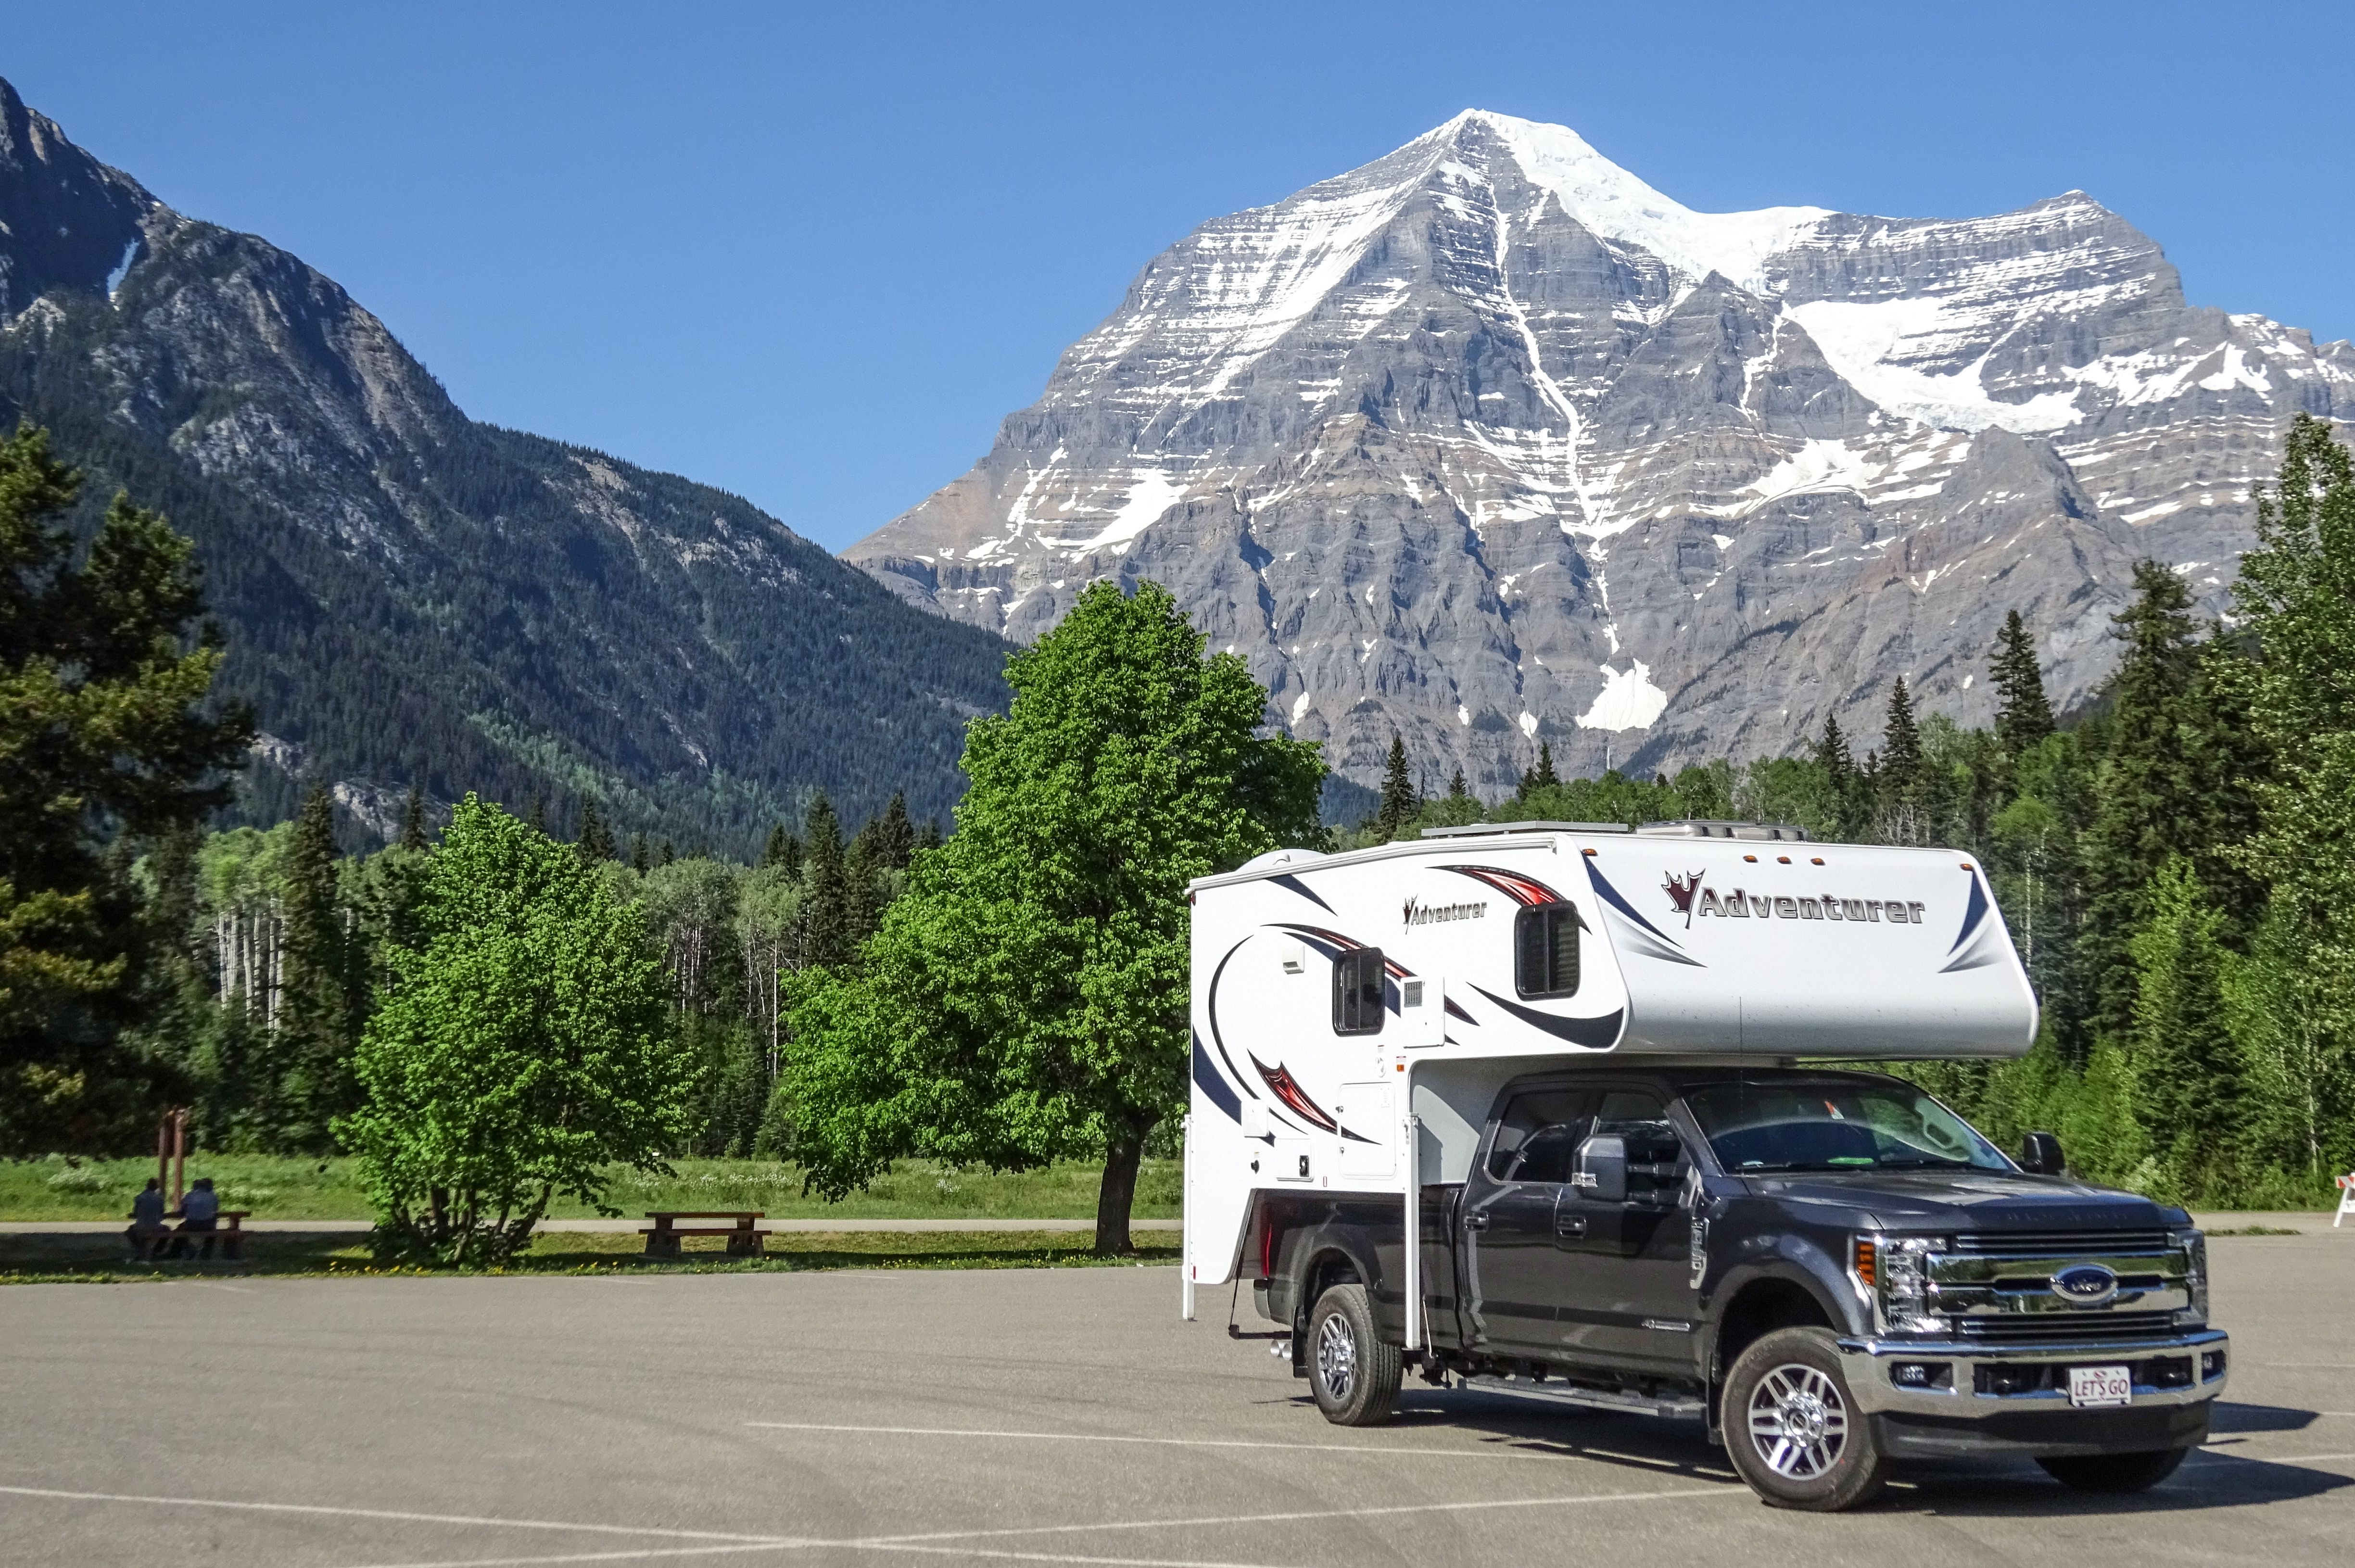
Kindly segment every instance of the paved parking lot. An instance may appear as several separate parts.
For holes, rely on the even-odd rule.
[[[1181,1325],[1168,1268],[364,1281],[296,1279],[0,1288],[0,1563],[10,1564],[502,1564],[736,1559],[753,1564],[873,1564],[926,1560],[1177,1565],[1813,1563],[2343,1563],[2355,1559],[2355,1232],[2215,1241],[2218,1319],[2235,1333],[2238,1364],[2215,1442],[2159,1491],[2128,1500],[2085,1499],[2020,1467],[1915,1473],[1869,1512],[1827,1519],[1761,1508],[1691,1428],[1411,1386],[1402,1417],[1376,1431],[1330,1428],[1264,1348],[1226,1340],[1217,1319]]]

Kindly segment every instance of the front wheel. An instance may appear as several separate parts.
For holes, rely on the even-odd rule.
[[[1859,1505],[1881,1490],[1890,1464],[1876,1439],[1870,1418],[1855,1405],[1831,1332],[1817,1328],[1792,1328],[1770,1333],[1746,1348],[1732,1366],[1723,1395],[1722,1420],[1729,1456],[1749,1487],[1769,1506],[1813,1511],[1837,1511]]]
[[[2190,1450],[2179,1449],[2111,1455],[2045,1457],[2036,1461],[2051,1477],[2074,1489],[2091,1492],[2125,1493],[2143,1491],[2168,1478],[2180,1466]]]
[[[1347,1425],[1370,1425],[1385,1420],[1392,1411],[1404,1370],[1401,1348],[1383,1341],[1377,1336],[1368,1295],[1363,1285],[1349,1283],[1329,1288],[1319,1299],[1311,1316],[1307,1345],[1311,1387],[1319,1409],[1330,1423]]]

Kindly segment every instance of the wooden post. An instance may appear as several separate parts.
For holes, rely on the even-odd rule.
[[[170,1208],[176,1211],[182,1206],[185,1168],[187,1114],[185,1108],[174,1108],[168,1115],[171,1131],[172,1157],[172,1168],[170,1179]]]

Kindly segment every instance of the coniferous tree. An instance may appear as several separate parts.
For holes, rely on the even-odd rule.
[[[877,825],[873,842],[876,860],[881,867],[902,871],[908,869],[915,847],[915,831],[908,814],[903,792],[895,791]]]
[[[2037,652],[2018,610],[2009,612],[1989,667],[1998,703],[1993,731],[2008,766],[2054,731],[2054,722],[2043,686]]]
[[[1822,733],[1814,749],[1814,761],[1823,772],[1829,801],[1828,814],[1830,831],[1840,838],[1854,838],[1862,827],[1863,779],[1854,762],[1846,734],[1838,724],[1836,715],[1828,711]]]
[[[1888,708],[1883,745],[1879,755],[1877,792],[1880,816],[1879,836],[1883,843],[1912,845],[1923,841],[1920,793],[1923,773],[1923,745],[1910,692],[1902,675],[1893,681]]]
[[[1556,773],[1550,752],[1550,741],[1541,741],[1538,761],[1534,767],[1524,773],[1516,798],[1524,803],[1535,790],[1558,786],[1561,782]]]
[[[676,862],[678,858],[672,839],[665,837],[660,844],[656,865],[666,867]]]
[[[837,817],[824,791],[815,793],[805,823],[807,892],[804,908],[803,948],[805,964],[836,968],[849,964],[856,956],[856,937],[859,919]]]
[[[2220,938],[2224,918],[2210,902],[2189,858],[2175,856],[2164,863],[2145,897],[2149,921],[2129,942],[2137,974],[2130,1058],[2136,1091],[2135,1110],[2176,1191],[2187,1195],[2220,1188],[2220,1175],[2232,1164],[2233,1124],[2240,1087],[2236,1046],[2228,1029],[2223,989],[2226,951]]]
[[[633,836],[629,862],[633,869],[643,875],[651,869],[651,864],[647,842],[643,833]]]
[[[583,860],[593,865],[615,859],[616,846],[610,831],[592,797],[583,796],[575,848]]]
[[[548,803],[545,795],[536,789],[530,795],[525,821],[533,830],[545,836],[548,832]]]
[[[919,853],[940,848],[944,840],[938,818],[928,818],[917,842],[916,848]]]
[[[283,975],[272,1055],[276,1062],[278,1113],[268,1132],[278,1147],[312,1154],[331,1148],[330,1123],[357,1104],[351,1061],[362,1019],[361,974],[349,938],[349,923],[341,892],[332,802],[325,787],[314,784],[307,794],[289,846],[284,885]]]
[[[1463,769],[1459,766],[1455,769],[1449,786],[1448,798],[1452,801],[1463,802],[1471,798]]]
[[[421,851],[428,848],[424,789],[421,782],[412,784],[405,801],[399,846],[406,850]]]
[[[1416,789],[1409,770],[1402,737],[1395,731],[1388,757],[1376,821],[1377,831],[1385,842],[1404,835],[1416,820],[1420,806]]]
[[[801,841],[781,823],[773,826],[760,862],[762,868],[782,868],[789,878],[798,878],[802,868],[803,857]]]
[[[2114,704],[2106,723],[2106,752],[2094,785],[2098,806],[2086,842],[2087,927],[2079,955],[2093,978],[2096,1034],[2123,1040],[2132,1029],[2137,980],[2127,944],[2147,919],[2147,892],[2169,857],[2203,849],[2211,813],[2186,736],[2200,677],[2199,630],[2188,590],[2176,571],[2147,560],[2135,568],[2136,600],[2113,618],[2113,635],[2126,645],[2110,686]]]

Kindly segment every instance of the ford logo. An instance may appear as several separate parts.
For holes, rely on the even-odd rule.
[[[2110,1268],[2100,1264],[2083,1264],[2060,1270],[2051,1279],[2051,1289],[2053,1295],[2073,1306],[2091,1307],[2105,1305],[2116,1296],[2119,1286],[2117,1276]]]

